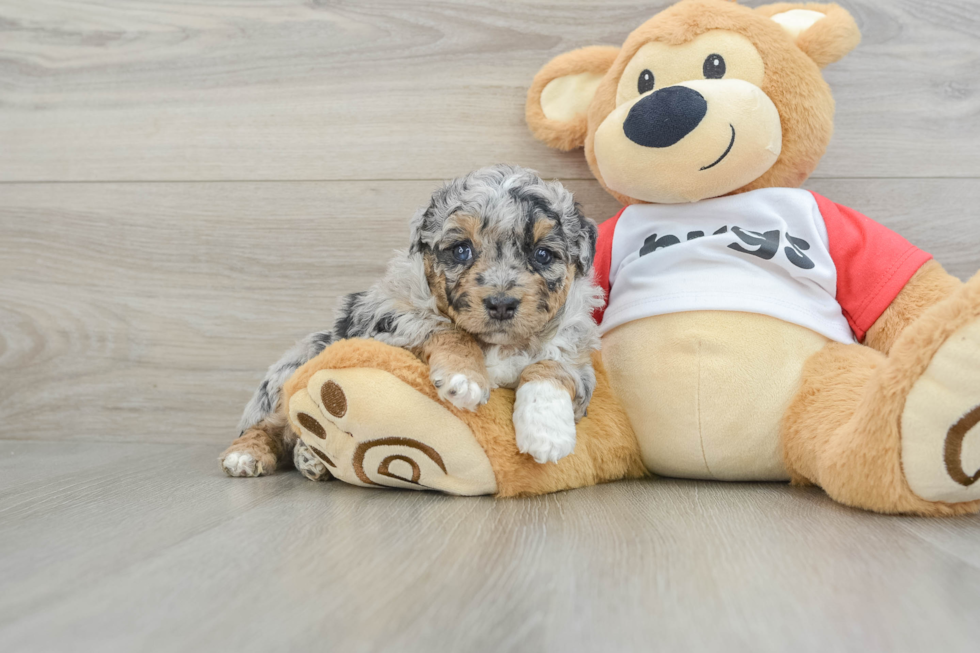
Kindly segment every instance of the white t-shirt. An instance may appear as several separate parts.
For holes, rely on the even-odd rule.
[[[807,191],[797,189],[773,188],[692,203],[675,205],[632,205],[601,226],[596,261],[596,281],[607,290],[607,307],[597,315],[602,334],[627,322],[649,316],[697,310],[741,311],[768,315],[805,327],[841,343],[853,343],[863,335],[929,255],[864,216]]]

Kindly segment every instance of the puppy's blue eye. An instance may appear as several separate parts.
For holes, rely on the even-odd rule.
[[[471,246],[468,244],[462,243],[454,246],[452,250],[452,254],[455,261],[462,263],[469,261],[473,256],[473,252]]]
[[[547,265],[551,263],[553,259],[553,254],[546,249],[542,248],[538,248],[534,253],[534,259],[538,264],[543,265]]]

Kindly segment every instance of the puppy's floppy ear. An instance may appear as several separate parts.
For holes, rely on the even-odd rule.
[[[858,45],[861,39],[859,28],[850,13],[836,4],[801,4],[779,3],[757,7],[756,11],[778,23],[795,39],[796,45],[822,68],[841,59]]]
[[[427,241],[430,236],[432,216],[435,210],[435,199],[427,207],[418,209],[412,219],[410,225],[410,254],[417,254],[422,252],[429,248],[429,244]]]
[[[578,234],[575,240],[577,249],[576,264],[576,269],[580,276],[585,276],[590,272],[594,260],[598,235],[598,229],[595,223],[583,215],[577,202],[574,209],[579,223],[580,229]]]
[[[579,49],[560,55],[545,65],[536,75],[528,92],[526,107],[526,120],[534,136],[550,147],[565,151],[584,146],[587,129],[587,113],[599,83],[612,65],[620,48],[608,46],[593,46]]]

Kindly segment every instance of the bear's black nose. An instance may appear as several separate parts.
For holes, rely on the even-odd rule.
[[[490,317],[496,320],[509,320],[513,318],[520,303],[520,300],[516,298],[502,295],[494,295],[496,296],[487,297],[484,302],[487,311]]]
[[[624,134],[633,142],[645,147],[662,148],[674,145],[695,129],[706,115],[707,103],[704,97],[695,90],[682,86],[672,86],[663,88],[643,98],[632,107],[624,123]]]

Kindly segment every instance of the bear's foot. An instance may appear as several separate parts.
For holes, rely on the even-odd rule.
[[[963,515],[980,512],[980,340],[980,274],[928,310],[903,330],[887,355],[864,346],[830,343],[807,361],[801,385],[783,421],[784,459],[795,480],[817,483],[838,502],[887,514],[915,514],[929,516]]]
[[[349,339],[334,343],[295,372],[282,389],[291,430],[296,433],[334,478],[357,486],[436,490],[458,495],[493,494],[500,497],[538,495],[617,479],[644,475],[637,441],[624,412],[613,395],[598,355],[593,358],[598,380],[587,417],[578,422],[575,451],[555,463],[541,464],[519,451],[513,424],[515,392],[498,387],[476,411],[460,409],[442,400],[430,377],[430,369],[410,352],[372,340]]]
[[[323,369],[310,377],[305,386],[289,398],[289,419],[310,451],[322,464],[324,473],[351,484],[368,487],[388,487],[421,490],[436,490],[459,495],[495,494],[497,483],[489,460],[468,426],[443,406],[386,371],[368,368]],[[307,471],[297,464],[308,478],[322,479],[315,464],[305,465]]]
[[[901,420],[901,460],[907,482],[913,493],[928,501],[959,503],[980,499],[980,320],[974,320],[953,332],[938,349],[923,373],[915,382],[907,396]]]

